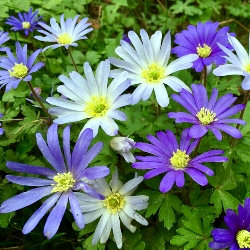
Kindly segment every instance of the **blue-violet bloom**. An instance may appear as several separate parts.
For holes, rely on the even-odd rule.
[[[10,39],[11,38],[7,35],[10,34],[8,32],[0,31],[0,46],[3,46],[1,45]],[[6,51],[10,49],[7,47],[0,47],[0,51]]]
[[[26,43],[22,49],[22,47],[19,42],[16,42],[16,57],[12,54],[10,50],[6,51],[8,57],[0,57],[0,68],[2,68],[5,70],[0,70],[0,82],[1,88],[6,85],[6,92],[12,88],[16,89],[21,80],[26,81],[30,81],[32,78],[31,73],[38,71],[42,66],[43,68],[44,64],[45,63],[39,62],[34,65],[33,64],[41,50],[41,49],[36,50],[35,52],[31,54],[31,56],[27,58],[27,47]]]
[[[190,157],[190,155],[197,145],[200,139],[192,139],[189,135],[189,129],[185,129],[182,133],[179,145],[175,136],[169,129],[166,133],[161,131],[157,132],[157,138],[152,135],[148,135],[147,139],[153,144],[137,142],[135,147],[143,151],[155,155],[153,156],[136,156],[136,159],[142,161],[131,164],[133,168],[146,170],[150,169],[150,171],[145,174],[144,178],[148,179],[166,172],[166,174],[161,181],[159,189],[164,193],[169,191],[175,183],[181,189],[185,183],[184,173],[186,173],[196,182],[202,186],[208,185],[208,181],[204,174],[205,173],[210,176],[214,174],[212,170],[201,163],[207,162],[224,162],[228,160],[225,156],[221,156],[224,152],[221,150],[211,150],[193,158]]]
[[[218,45],[223,51],[227,55],[223,57],[232,64],[228,64],[220,66],[213,71],[213,74],[217,76],[236,75],[242,75],[245,77],[242,83],[242,88],[245,90],[250,90],[250,53],[248,53],[237,39],[229,35],[228,36],[229,42],[230,42],[236,52],[237,56],[223,45],[218,43]],[[250,40],[250,34],[249,36],[249,42]],[[249,48],[250,50],[250,45]]]
[[[224,51],[219,47],[217,43],[224,45],[227,49],[233,49],[228,40],[227,33],[229,31],[229,27],[224,27],[218,30],[219,22],[214,22],[208,21],[203,24],[200,21],[196,26],[192,25],[188,25],[187,30],[183,30],[182,32],[175,35],[175,43],[179,45],[172,49],[172,53],[177,54],[178,57],[180,57],[191,54],[196,54],[200,57],[193,63],[193,67],[197,72],[201,72],[205,66],[208,66],[214,63],[218,66],[218,65],[225,64],[226,60],[221,56],[225,55]]]
[[[176,123],[180,123],[185,122],[189,123],[194,124],[190,129],[189,134],[192,138],[199,138],[205,135],[209,129],[213,133],[218,140],[222,140],[222,135],[220,131],[221,130],[235,138],[241,138],[242,136],[241,132],[233,126],[227,125],[229,123],[233,123],[245,125],[245,123],[243,120],[234,118],[227,118],[237,113],[245,108],[245,104],[239,104],[232,106],[231,105],[235,102],[237,98],[233,96],[233,94],[229,93],[221,97],[217,101],[218,91],[216,88],[213,88],[212,93],[209,100],[208,99],[206,88],[200,84],[192,84],[191,86],[193,94],[190,93],[184,89],[180,93],[180,95],[173,94],[172,98],[191,113],[181,112],[172,112],[168,113],[168,118],[174,118]]]
[[[27,36],[29,33],[34,31],[34,30],[39,28],[38,22],[42,17],[43,16],[37,17],[38,11],[36,11],[33,13],[32,14],[32,9],[31,7],[28,13],[24,12],[25,13],[18,13],[18,15],[19,19],[13,16],[10,16],[7,20],[6,24],[10,25],[12,26],[11,30],[17,31],[22,30],[24,30],[25,35]]]
[[[154,90],[158,104],[163,107],[166,107],[169,103],[168,95],[164,85],[166,84],[176,92],[180,92],[184,88],[189,90],[189,87],[183,82],[175,76],[169,76],[173,73],[181,70],[190,68],[193,64],[191,63],[199,57],[196,54],[188,55],[175,60],[168,64],[170,56],[171,44],[171,37],[169,31],[162,40],[162,31],[156,31],[150,38],[145,30],[140,30],[141,40],[134,31],[129,31],[128,36],[131,42],[131,45],[127,42],[123,40],[120,41],[121,46],[117,47],[115,51],[117,55],[121,57],[123,60],[115,58],[109,58],[109,61],[114,65],[120,68],[111,71],[110,77],[115,77],[123,71],[126,70],[128,73],[128,78],[131,79],[131,85],[139,84],[133,93],[133,104],[139,103],[140,99],[144,101],[149,99],[153,90]]]
[[[97,134],[100,125],[105,132],[105,133],[111,136],[115,136],[118,132],[118,126],[113,119],[123,121],[127,118],[125,114],[117,109],[124,106],[130,105],[132,102],[132,95],[128,94],[120,95],[131,85],[130,80],[127,80],[127,72],[123,72],[116,77],[108,87],[108,78],[110,70],[110,64],[108,60],[100,62],[97,68],[95,76],[88,62],[84,62],[84,71],[86,79],[82,77],[79,73],[73,71],[69,74],[71,78],[62,75],[58,78],[65,84],[58,87],[57,90],[60,94],[69,99],[50,97],[46,99],[47,102],[58,107],[53,107],[49,109],[49,113],[59,117],[53,121],[58,124],[62,124],[89,119],[84,126],[82,131],[88,128],[93,128],[94,138]]]
[[[42,50],[44,51],[51,47],[53,49],[63,46],[67,49],[71,46],[78,46],[78,44],[74,42],[79,40],[86,39],[87,39],[86,34],[93,30],[93,28],[90,28],[86,29],[92,24],[87,22],[88,18],[83,19],[76,25],[79,15],[75,16],[75,17],[72,21],[72,18],[68,18],[65,22],[64,18],[64,14],[62,14],[60,20],[60,25],[56,22],[55,18],[50,18],[50,23],[51,27],[44,23],[40,22],[38,24],[46,30],[39,30],[37,31],[47,36],[44,37],[42,36],[35,36],[35,39],[42,41],[51,42],[57,43],[46,47]]]
[[[87,168],[89,163],[95,158],[102,148],[103,143],[99,142],[95,144],[88,150],[93,137],[92,129],[86,129],[78,139],[72,153],[70,151],[70,129],[68,125],[64,130],[63,135],[63,143],[64,157],[60,148],[57,130],[57,125],[53,124],[48,130],[46,143],[41,134],[37,132],[37,143],[40,150],[47,161],[51,164],[54,169],[36,166],[33,166],[15,162],[7,162],[7,167],[12,170],[22,173],[42,175],[47,178],[27,177],[21,176],[7,175],[5,178],[14,183],[21,185],[38,187],[25,192],[11,198],[2,203],[0,209],[0,213],[6,213],[18,210],[30,205],[46,196],[50,196],[35,213],[30,218],[24,226],[23,233],[26,234],[33,230],[45,214],[51,209],[44,228],[44,234],[49,239],[55,235],[59,227],[69,201],[72,214],[78,227],[81,229],[85,226],[84,218],[80,209],[80,205],[72,190],[81,190],[96,198],[104,198],[99,194],[86,183],[85,180],[93,180],[98,178],[102,178],[109,174],[109,169],[105,166]]]
[[[229,248],[229,250],[239,250],[243,249],[245,250],[250,249],[250,200],[248,197],[245,201],[244,206],[240,205],[238,207],[238,215],[231,209],[226,209],[226,216],[224,217],[224,221],[228,228],[229,229],[223,229],[217,228],[212,230],[213,241],[209,243],[209,247],[213,249],[222,249]]]

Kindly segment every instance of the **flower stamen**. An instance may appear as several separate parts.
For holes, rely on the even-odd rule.
[[[84,111],[91,117],[100,117],[105,115],[109,108],[109,105],[106,99],[106,97],[98,96],[92,96],[92,100],[86,104],[86,107]]]
[[[52,190],[51,193],[58,192],[62,192],[66,191],[71,188],[72,188],[75,182],[75,181],[71,172],[69,172],[67,173],[60,174],[59,172],[53,179],[57,184],[51,184],[55,186]]]
[[[17,64],[16,62],[15,65],[11,70],[8,70],[8,71],[10,75],[10,76],[18,78],[23,78],[27,75],[28,71],[27,65],[26,67],[23,63]]]
[[[248,73],[250,73],[250,64],[247,64],[245,68],[245,71]]]
[[[244,248],[249,249],[250,247],[250,232],[249,232],[246,230],[241,230],[237,233],[236,238],[237,242],[239,246],[241,249]]]
[[[218,120],[219,119],[215,119],[216,115],[217,114],[213,112],[208,109],[203,107],[196,115],[196,116],[199,120],[202,125],[207,125],[213,122]]]
[[[108,210],[110,214],[115,214],[120,211],[124,207],[125,203],[125,200],[123,196],[118,193],[114,193],[110,195],[104,200],[103,199],[103,204]]]
[[[155,83],[160,82],[158,81],[164,77],[164,67],[163,67],[156,63],[152,63],[154,64],[149,65],[147,71],[146,69],[142,71],[142,77],[144,78],[151,83]]]
[[[173,155],[170,159],[170,163],[171,161],[172,166],[178,169],[183,169],[187,166],[189,161],[190,161],[190,159],[189,155],[187,155],[185,150],[183,151],[182,151],[179,149],[178,148],[176,152],[173,152]]]
[[[22,22],[22,27],[25,29],[29,29],[31,25],[30,26],[30,22]]]
[[[209,45],[203,44],[203,47],[201,47],[200,43],[197,48],[196,46],[197,53],[200,57],[204,58],[208,57],[211,53],[212,51],[211,47],[207,46]]]
[[[68,33],[64,33],[58,36],[58,43],[63,44],[71,44],[72,43],[72,39],[70,35]]]

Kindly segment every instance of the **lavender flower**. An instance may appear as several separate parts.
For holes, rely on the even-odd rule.
[[[214,22],[208,21],[203,24],[199,22],[196,27],[192,25],[188,25],[187,30],[183,30],[182,32],[175,35],[175,43],[179,45],[172,49],[172,53],[176,53],[178,57],[196,53],[200,57],[195,61],[193,63],[193,68],[195,68],[196,72],[201,72],[205,66],[208,66],[214,63],[217,65],[226,64],[226,59],[222,58],[225,54],[218,45],[217,43],[224,45],[227,49],[232,49],[232,47],[228,41],[227,34],[229,27],[224,27],[221,29],[217,30],[219,22]]]
[[[120,226],[120,220],[133,234],[137,228],[130,223],[133,219],[145,226],[149,223],[141,215],[136,212],[147,208],[149,197],[144,195],[132,196],[133,193],[137,187],[143,180],[142,176],[134,178],[124,184],[118,179],[118,173],[116,169],[109,186],[104,178],[95,181],[95,188],[97,192],[102,194],[105,198],[104,200],[100,200],[93,198],[85,194],[79,193],[75,194],[79,201],[81,209],[85,216],[86,223],[90,223],[100,217],[101,217],[98,224],[93,237],[92,244],[95,245],[100,240],[101,243],[106,243],[109,237],[111,229],[112,229],[115,241],[118,248],[122,248],[122,234]]]
[[[86,39],[87,39],[86,34],[93,30],[93,28],[90,28],[86,29],[92,24],[87,22],[88,18],[83,19],[76,25],[79,15],[76,16],[73,20],[69,17],[65,22],[64,19],[64,14],[62,14],[60,20],[60,27],[58,24],[55,19],[56,18],[51,18],[50,21],[51,27],[47,25],[44,23],[39,22],[39,25],[43,27],[46,30],[37,30],[41,33],[46,35],[45,37],[41,36],[35,36],[36,40],[51,42],[55,42],[56,44],[45,47],[43,50],[44,51],[51,47],[53,49],[63,46],[67,49],[71,46],[78,46],[78,44],[74,42],[79,40]]]
[[[103,198],[84,181],[84,179],[92,180],[103,177],[109,174],[109,169],[104,166],[87,168],[88,164],[95,158],[102,148],[103,143],[99,142],[94,145],[88,150],[93,137],[92,129],[86,129],[79,138],[71,155],[70,152],[70,127],[66,127],[63,133],[63,142],[64,156],[61,151],[59,144],[57,132],[57,125],[53,124],[49,129],[47,135],[47,144],[39,132],[37,135],[37,143],[40,150],[47,161],[51,164],[54,169],[28,165],[14,162],[7,162],[7,168],[23,173],[43,175],[48,179],[41,178],[7,175],[6,178],[11,182],[27,186],[37,186],[38,188],[32,189],[26,192],[22,193],[3,202],[0,208],[0,213],[6,213],[18,210],[32,204],[46,196],[50,196],[34,214],[30,218],[24,226],[23,233],[26,234],[33,230],[48,210],[52,209],[47,219],[44,229],[44,234],[49,239],[55,235],[58,229],[67,206],[68,200],[77,226],[82,229],[84,226],[84,218],[81,212],[79,204],[72,190],[82,190],[92,196],[98,198]],[[66,162],[65,165],[64,157]]]
[[[145,174],[144,178],[147,179],[151,178],[166,172],[166,174],[161,181],[159,189],[164,193],[169,191],[175,182],[180,189],[184,186],[185,181],[184,177],[184,173],[186,173],[196,182],[200,185],[203,186],[208,184],[207,178],[205,177],[204,173],[210,176],[214,174],[212,170],[202,164],[204,162],[224,162],[228,160],[226,157],[220,156],[224,152],[221,150],[212,150],[204,153],[194,158],[190,158],[190,155],[200,140],[196,139],[191,142],[191,138],[189,135],[189,129],[185,129],[182,133],[179,146],[173,133],[167,129],[166,133],[161,131],[157,132],[157,138],[149,134],[147,138],[152,144],[136,142],[136,147],[146,152],[155,155],[153,156],[136,156],[136,159],[141,161],[132,164],[132,167],[138,169],[152,169]]]
[[[244,121],[240,119],[228,119],[228,117],[234,115],[245,108],[245,104],[238,104],[234,106],[230,106],[238,99],[230,93],[223,96],[217,100],[218,92],[216,88],[213,89],[209,101],[208,98],[206,88],[200,84],[192,84],[191,86],[193,93],[193,95],[184,89],[180,93],[180,95],[173,94],[172,97],[175,101],[179,103],[190,112],[190,114],[185,112],[172,112],[168,113],[168,117],[176,119],[175,122],[178,123],[186,122],[194,124],[190,129],[189,134],[192,138],[199,138],[205,135],[210,129],[218,140],[222,140],[222,135],[220,131],[221,130],[235,138],[241,138],[242,136],[241,132],[237,129],[231,126],[227,125],[227,123],[233,123],[245,125]]]
[[[11,38],[7,35],[10,34],[8,32],[0,31],[0,46],[4,43],[10,39]],[[0,47],[0,51],[6,51],[10,49],[7,47]]]
[[[226,210],[226,216],[224,217],[224,221],[228,228],[229,229],[221,229],[219,228],[212,230],[213,241],[209,243],[209,247],[213,249],[220,249],[229,248],[232,250],[250,249],[250,200],[248,197],[245,201],[244,206],[240,205],[238,207],[238,215],[233,210],[229,209]]]
[[[28,13],[24,12],[25,13],[18,13],[18,15],[19,19],[13,16],[10,16],[7,20],[6,24],[8,24],[12,26],[11,30],[17,31],[22,30],[24,30],[25,35],[28,36],[29,32],[33,32],[36,29],[38,29],[38,22],[42,17],[43,16],[37,17],[38,11],[36,11],[33,13],[32,14],[32,9],[31,7]]]
[[[32,78],[31,73],[38,71],[42,66],[43,68],[44,64],[45,63],[39,62],[34,65],[33,64],[41,50],[41,49],[36,50],[28,59],[27,56],[27,47],[26,43],[22,49],[22,47],[19,42],[16,42],[16,54],[17,58],[12,54],[10,50],[5,51],[7,52],[8,57],[0,57],[0,67],[4,69],[5,70],[0,70],[0,82],[1,88],[6,85],[6,92],[10,90],[12,88],[16,89],[21,80],[26,81],[30,81]]]

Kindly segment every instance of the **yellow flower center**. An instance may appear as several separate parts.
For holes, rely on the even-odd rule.
[[[203,107],[196,115],[197,116],[199,120],[202,125],[207,125],[213,122],[213,121],[217,121],[219,119],[215,119],[216,115],[217,114],[213,112],[208,109]]]
[[[16,62],[15,65],[11,70],[8,70],[8,71],[10,75],[10,76],[18,78],[23,78],[27,75],[28,71],[28,70],[27,66],[23,65],[23,63],[17,64]]]
[[[57,184],[51,184],[55,186],[52,190],[51,193],[58,192],[62,192],[66,191],[71,188],[72,188],[75,182],[75,181],[71,172],[69,172],[67,173],[60,174],[59,172],[53,179]]]
[[[109,108],[109,105],[106,99],[106,97],[98,96],[92,96],[92,100],[86,104],[86,107],[84,111],[91,117],[100,117],[105,115]]]
[[[156,63],[152,63],[154,64],[149,65],[147,70],[143,70],[142,73],[142,77],[144,78],[151,83],[155,83],[160,82],[158,81],[164,77],[164,67],[163,67]]]
[[[182,151],[178,149],[176,152],[173,152],[173,156],[170,159],[171,164],[176,168],[184,169],[188,164],[188,163],[190,160],[190,159],[189,155],[187,155],[185,150],[183,151]]]
[[[199,46],[195,49],[197,50],[197,54],[201,57],[204,58],[208,57],[211,53],[212,51],[211,47],[207,46],[209,45],[203,44],[203,47],[201,47],[200,43]]]
[[[123,196],[118,193],[114,193],[110,195],[104,200],[103,199],[103,204],[106,208],[107,206],[108,211],[110,214],[114,214],[118,212],[123,208],[125,204],[125,200]]]
[[[58,43],[63,44],[68,44],[72,43],[72,39],[69,34],[65,33],[64,33],[58,36]]]
[[[250,73],[250,64],[247,64],[245,68],[245,71],[248,73]]]
[[[22,27],[25,29],[29,29],[31,25],[30,26],[30,22],[22,22]]]
[[[238,244],[241,249],[244,248],[245,248],[249,249],[250,247],[250,232],[249,232],[246,230],[242,230],[238,232],[236,236],[236,239]]]

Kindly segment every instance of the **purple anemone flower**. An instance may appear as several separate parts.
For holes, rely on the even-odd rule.
[[[136,159],[141,161],[132,164],[132,167],[138,169],[152,169],[145,174],[144,178],[147,179],[151,178],[166,172],[166,174],[161,181],[159,189],[164,193],[169,191],[175,182],[180,189],[185,185],[184,172],[188,174],[192,179],[200,185],[203,186],[208,184],[207,178],[205,177],[204,173],[210,176],[214,174],[212,170],[200,163],[206,162],[224,162],[228,160],[227,158],[219,155],[225,153],[221,150],[211,150],[191,159],[190,155],[199,142],[198,138],[192,141],[192,139],[189,135],[189,129],[185,129],[181,135],[180,146],[179,145],[176,138],[172,132],[168,130],[165,133],[161,131],[157,132],[157,138],[149,134],[147,138],[152,144],[138,142],[135,146],[143,151],[155,155],[153,156],[136,156]]]
[[[11,30],[17,31],[22,30],[24,30],[25,35],[28,36],[29,32],[33,32],[35,30],[33,29],[38,29],[39,27],[38,21],[42,18],[42,16],[38,17],[36,17],[38,13],[38,11],[36,11],[33,13],[32,14],[32,9],[31,7],[28,13],[24,12],[25,13],[18,13],[18,15],[19,19],[13,16],[10,16],[7,20],[6,24],[10,25],[12,26]]]
[[[226,55],[218,45],[217,42],[229,49],[233,49],[228,40],[227,33],[229,31],[229,27],[224,27],[221,29],[217,30],[219,22],[214,22],[208,21],[203,24],[199,22],[196,27],[193,25],[189,25],[186,30],[181,31],[183,32],[175,34],[175,43],[179,45],[172,49],[172,53],[177,54],[178,57],[180,57],[191,54],[198,54],[199,58],[193,62],[193,67],[197,72],[201,72],[205,66],[209,66],[214,62],[217,66],[226,63],[226,59],[220,57]],[[235,35],[232,32],[231,35]]]
[[[229,209],[226,210],[226,216],[224,217],[224,221],[228,228],[229,229],[221,229],[219,228],[212,230],[213,241],[209,243],[209,247],[213,249],[222,249],[229,248],[229,250],[239,250],[243,249],[245,250],[250,249],[250,200],[248,197],[245,201],[244,206],[240,205],[238,207],[238,215],[233,210]]]
[[[180,92],[180,95],[174,94],[172,96],[173,99],[180,104],[190,112],[190,114],[185,112],[172,112],[168,113],[168,117],[176,119],[175,122],[178,123],[186,122],[194,124],[190,129],[189,134],[192,138],[199,138],[205,135],[209,129],[211,130],[217,139],[220,140],[222,139],[222,135],[220,131],[221,130],[235,138],[241,138],[242,136],[241,132],[237,129],[231,126],[227,125],[227,123],[233,123],[245,125],[244,121],[240,119],[228,119],[228,117],[234,115],[245,108],[245,104],[239,104],[232,106],[230,105],[235,102],[237,98],[230,93],[223,96],[217,100],[218,92],[217,88],[213,88],[212,93],[209,100],[208,99],[206,88],[200,84],[192,84],[191,86],[193,94],[192,94],[184,89]]]
[[[7,35],[10,34],[8,32],[0,31],[0,46],[4,43],[10,39],[11,38]],[[0,51],[6,51],[10,49],[7,47],[0,47]]]
[[[31,54],[31,56],[27,58],[27,45],[26,43],[22,49],[22,47],[19,42],[16,42],[16,54],[17,58],[12,54],[10,50],[6,51],[8,57],[0,57],[0,68],[2,68],[5,70],[0,70],[0,82],[1,88],[6,85],[6,92],[10,90],[12,88],[16,89],[21,80],[25,81],[29,81],[33,78],[30,74],[35,72],[39,70],[40,68],[44,66],[44,62],[39,62],[34,65],[33,64],[41,50],[41,49],[36,50],[35,52]]]
[[[7,175],[5,178],[14,183],[21,185],[38,187],[22,193],[3,202],[0,208],[0,213],[6,213],[18,210],[32,204],[46,196],[50,196],[35,213],[30,218],[26,223],[22,231],[26,234],[33,230],[48,210],[52,209],[47,219],[44,229],[44,234],[49,240],[56,234],[69,201],[70,206],[70,210],[78,227],[81,229],[85,226],[84,220],[79,203],[72,190],[81,190],[95,198],[101,199],[105,198],[96,192],[90,185],[93,180],[107,176],[110,171],[106,166],[102,166],[87,168],[89,163],[95,158],[102,148],[103,143],[99,142],[95,144],[88,150],[88,148],[93,138],[93,132],[90,128],[85,130],[78,139],[72,153],[70,151],[70,129],[68,125],[63,132],[63,143],[64,157],[59,145],[57,129],[57,125],[53,124],[48,130],[46,143],[41,134],[37,132],[37,143],[40,150],[47,161],[51,164],[54,169],[29,165],[13,162],[6,162],[9,169],[23,173],[36,174],[46,177],[48,179],[42,178]]]

